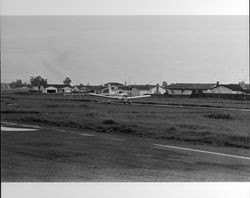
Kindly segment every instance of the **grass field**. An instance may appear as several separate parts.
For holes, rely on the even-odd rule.
[[[200,109],[192,108],[193,106],[208,107],[220,107],[250,109],[250,101],[240,101],[198,98],[153,98],[141,99],[136,102],[144,105],[122,105],[117,103],[105,104],[97,102],[102,100],[86,96],[43,95],[24,93],[8,93],[2,92],[1,107],[2,121],[8,121],[46,126],[52,126],[60,128],[70,128],[81,129],[103,133],[121,134],[134,135],[145,138],[180,141],[192,144],[201,144],[246,149],[250,149],[250,112],[236,111],[230,111],[223,109],[216,109],[206,108]],[[169,104],[173,107],[157,107],[150,104]],[[188,108],[176,108],[177,105],[183,105]]]

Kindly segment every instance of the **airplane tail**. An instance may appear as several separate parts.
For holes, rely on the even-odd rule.
[[[112,93],[111,85],[109,83],[108,85],[108,92],[109,94]]]

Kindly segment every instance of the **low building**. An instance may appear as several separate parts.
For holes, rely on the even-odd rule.
[[[59,91],[57,87],[53,86],[47,86],[44,90],[43,92],[46,93],[58,93]]]
[[[30,91],[38,92],[41,91],[39,92],[44,92],[45,88],[42,84],[41,86],[32,86],[30,89]]]
[[[71,93],[72,91],[72,87],[70,85],[60,84],[48,84],[44,89],[44,91],[42,92],[47,93]]]
[[[118,89],[122,91],[120,92],[127,94],[127,95],[131,95],[131,87],[130,86],[122,85],[123,86],[118,86]]]
[[[219,84],[211,88],[208,92],[208,93],[221,94],[242,94],[246,93],[246,90],[239,84]]]
[[[215,86],[215,84],[207,84],[203,83],[199,84],[195,83],[174,83],[176,84],[171,84],[167,86],[168,93],[171,95],[185,95],[198,94],[207,93],[211,88]]]
[[[131,94],[132,96],[136,96],[150,94],[151,87],[152,88],[154,87],[151,85],[131,85]]]
[[[73,86],[72,91],[74,92],[87,93],[87,89],[86,86],[82,85],[78,85],[80,86]]]
[[[151,94],[164,94],[166,93],[166,89],[158,85],[131,85],[131,95],[134,96],[144,95]]]
[[[10,84],[11,83],[1,83],[1,90],[6,90],[11,89]]]
[[[86,89],[86,93],[101,93],[101,90],[105,87],[98,85],[86,85],[84,89]]]
[[[62,90],[63,93],[71,93],[72,91],[72,87],[66,86],[67,87],[63,87]]]
[[[160,86],[159,85],[158,83],[156,86],[152,87],[150,91],[151,93],[149,94],[165,94],[166,93],[166,89],[164,87]]]

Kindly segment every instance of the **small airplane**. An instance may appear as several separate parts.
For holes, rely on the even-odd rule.
[[[106,98],[120,100],[122,100],[124,104],[129,103],[127,104],[131,104],[131,100],[139,98],[142,98],[151,97],[151,95],[144,95],[134,96],[130,96],[126,93],[123,91],[118,89],[117,87],[108,85],[108,88],[104,89],[105,92],[103,93],[98,94],[94,93],[89,93],[89,95],[94,96]]]

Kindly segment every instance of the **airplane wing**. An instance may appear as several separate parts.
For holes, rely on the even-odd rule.
[[[121,100],[125,100],[126,99],[130,100],[134,99],[141,98],[151,97],[151,95],[147,95],[135,96],[131,96],[127,97],[123,96],[119,96],[105,95],[98,94],[92,93],[91,93],[88,95],[94,96],[106,98]]]
[[[138,96],[132,96],[126,98],[128,99],[133,99],[142,98],[151,97],[151,95],[142,95]]]
[[[89,93],[90,96],[94,96],[106,98],[114,99],[121,100],[125,98],[122,96],[114,96],[104,95],[92,93]]]

